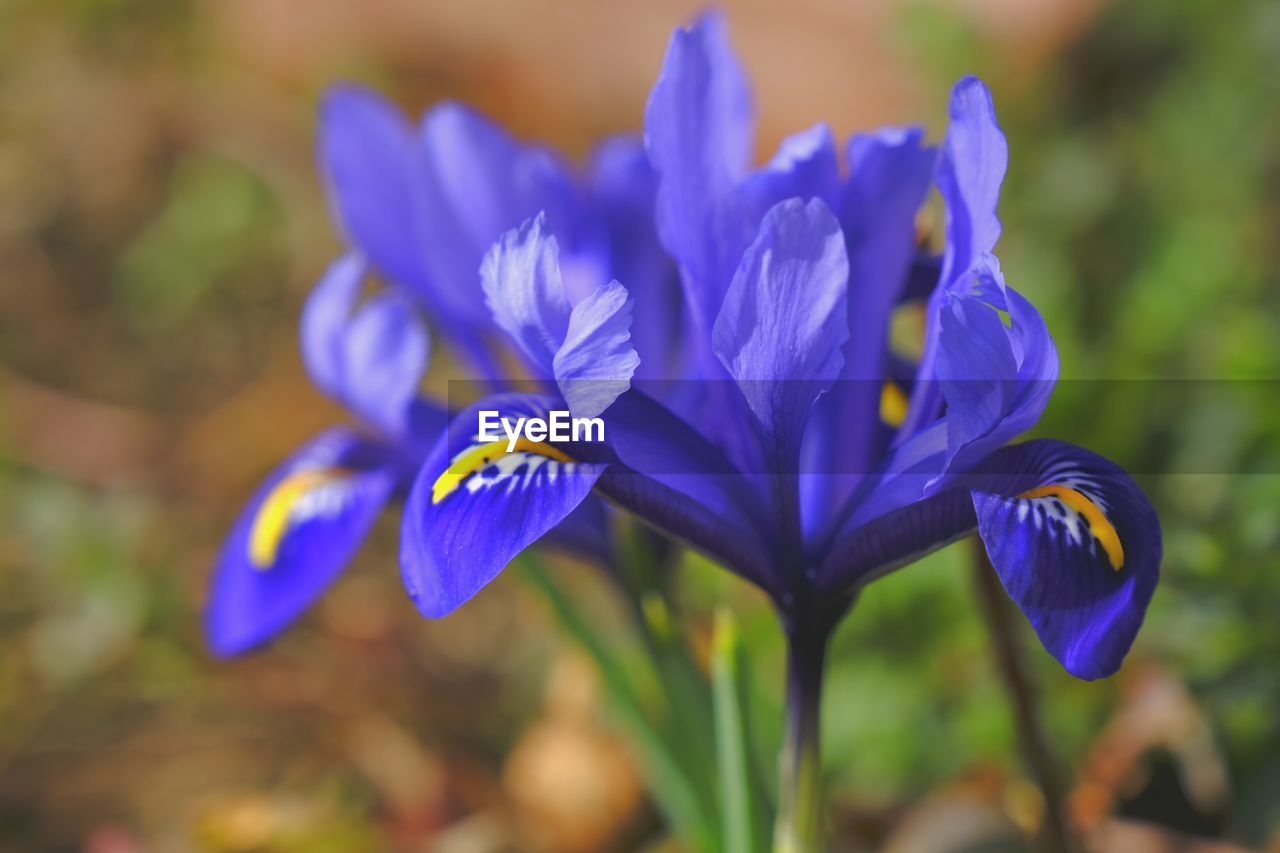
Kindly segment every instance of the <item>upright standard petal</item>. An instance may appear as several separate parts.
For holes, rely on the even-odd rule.
[[[626,135],[609,138],[594,152],[590,179],[594,203],[603,224],[608,249],[606,272],[594,277],[595,285],[612,277],[624,283],[635,299],[632,341],[641,360],[638,374],[646,378],[667,379],[677,375],[690,360],[689,335],[673,335],[673,329],[681,329],[687,319],[677,267],[658,240],[654,218],[657,178],[640,138]]]
[[[322,104],[319,148],[321,165],[328,182],[334,208],[347,235],[383,276],[425,294],[428,289],[423,253],[425,244],[421,208],[425,174],[412,128],[396,108],[372,92],[346,84],[329,90]]]
[[[737,241],[740,231],[731,197],[748,169],[753,141],[753,115],[749,90],[741,68],[729,44],[723,17],[710,12],[688,27],[677,30],[671,38],[660,75],[650,95],[645,114],[645,143],[660,180],[656,208],[658,232],[663,244],[682,267],[687,298],[700,328],[709,328],[745,241]]]
[[[568,333],[571,311],[561,277],[557,242],[549,232],[545,215],[539,215],[503,235],[485,256],[480,273],[486,303],[497,325],[510,335],[533,368],[545,376],[550,376],[555,355]]]
[[[950,124],[939,159],[936,180],[944,200],[947,219],[947,239],[942,280],[948,281],[966,270],[982,255],[993,251],[1001,232],[997,209],[1000,188],[1007,167],[1008,153],[1007,143],[997,121],[992,96],[983,82],[975,77],[965,77],[953,89],[950,105]]]
[[[371,298],[353,317],[347,334],[346,347],[345,400],[352,410],[367,422],[380,428],[385,436],[402,437],[408,431],[411,407],[417,398],[418,388],[427,365],[429,342],[426,330],[410,306],[395,294],[383,293]]]
[[[978,528],[990,559],[1006,590],[1026,615],[1046,649],[1073,675],[1090,680],[1110,675],[1118,669],[1135,638],[1157,584],[1162,551],[1160,526],[1154,510],[1136,483],[1117,465],[1084,449],[1058,441],[1039,440],[1004,449],[982,467],[1004,473],[1003,482],[971,492]]]
[[[1046,406],[1057,378],[1058,364],[1056,349],[1041,317],[1031,304],[1007,286],[993,255],[980,257],[967,280],[968,290],[959,289],[947,295],[939,317],[941,330],[936,368],[941,392],[946,401],[947,447],[946,471],[959,471],[998,448],[1033,426]],[[1008,311],[1010,326],[1004,325],[1000,311]]]
[[[461,412],[424,464],[413,487],[404,518],[401,545],[402,576],[411,597],[423,615],[434,618],[447,615],[482,589],[522,550],[546,534],[584,501],[607,466],[578,461],[554,443],[520,438],[510,450],[506,435],[495,441],[485,440],[479,433],[481,411],[493,411],[515,423],[515,418],[546,418],[556,402],[553,398],[508,394],[488,398]]]
[[[940,154],[935,178],[944,202],[946,214],[946,242],[939,281],[928,303],[926,338],[919,370],[920,381],[914,388],[909,411],[899,435],[906,436],[932,421],[939,414],[942,402],[939,387],[933,382],[939,331],[939,317],[948,294],[963,287],[963,281],[981,257],[992,252],[1001,232],[997,211],[999,191],[1007,167],[1008,151],[1006,141],[997,121],[990,92],[978,78],[966,77],[954,86],[950,104],[950,123]]]
[[[572,308],[565,339],[553,358],[553,373],[562,396],[575,417],[593,418],[605,411],[619,395],[625,392],[639,363],[639,357],[630,342],[632,315],[632,300],[625,288],[615,281],[601,286]]]
[[[581,202],[567,167],[546,148],[521,143],[485,117],[459,104],[445,103],[430,110],[421,123],[421,142],[427,178],[423,217],[431,251],[424,257],[430,276],[449,315],[477,330],[487,328],[489,317],[480,295],[478,271],[484,256],[499,236],[542,211],[546,214],[545,230],[566,240],[574,228]]]
[[[357,256],[350,255],[335,262],[323,276],[304,307],[300,330],[304,363],[317,386],[387,437],[402,437],[409,431],[411,412],[429,355],[429,339],[425,328],[406,300],[391,292],[380,293],[358,309],[356,303],[365,267]]]
[[[750,210],[750,221],[758,222],[769,209],[779,202],[791,198],[799,198],[805,201],[818,197],[832,207],[837,204],[840,185],[839,163],[834,138],[828,125],[818,124],[808,129],[788,137],[782,141],[777,152],[764,167],[753,173],[745,180],[739,190],[739,194]]]
[[[227,658],[265,642],[295,620],[336,578],[355,553],[398,481],[398,468],[386,450],[338,429],[313,439],[267,478],[237,520],[217,562],[205,615],[206,636],[214,653]]]
[[[817,405],[815,427],[806,437],[806,470],[816,474],[805,479],[804,505],[807,529],[816,532],[830,522],[836,509],[844,504],[854,486],[871,470],[886,441],[887,430],[878,417],[885,381],[889,378],[888,335],[891,311],[901,296],[915,252],[915,217],[928,190],[936,152],[922,144],[923,132],[917,128],[887,128],[853,137],[848,144],[849,179],[835,208],[845,239],[850,265],[848,311],[850,334],[840,383]]]
[[[814,402],[838,376],[843,363],[841,350],[849,335],[846,302],[848,266],[844,240],[838,223],[823,201],[815,199],[806,204],[795,199],[780,203],[766,215],[757,238],[745,253],[715,323],[712,337],[715,354],[736,381],[770,443],[779,447],[784,464],[794,465],[804,427]]]
[[[328,395],[340,399],[344,383],[344,355],[346,331],[367,271],[366,262],[358,252],[349,252],[331,264],[316,284],[303,307],[299,328],[301,351],[304,364],[313,383]]]

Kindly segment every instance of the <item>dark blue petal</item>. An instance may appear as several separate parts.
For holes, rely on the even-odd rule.
[[[1036,440],[997,451],[965,474],[948,481],[945,489],[924,499],[893,508],[848,531],[827,549],[818,575],[822,589],[848,596],[862,585],[976,529],[1005,588],[1026,615],[1046,649],[1075,676],[1089,680],[1110,675],[1120,666],[1140,627],[1157,583],[1162,552],[1160,527],[1155,512],[1137,484],[1117,465],[1084,449],[1054,440]]]
[[[1006,449],[992,459],[989,467],[1009,473],[999,488],[972,491],[979,532],[1004,587],[1026,615],[1046,649],[1072,674],[1087,680],[1108,676],[1118,670],[1140,627],[1157,583],[1162,552],[1160,527],[1155,512],[1137,484],[1117,465],[1084,449],[1057,441],[1041,440]]]
[[[388,437],[405,436],[419,384],[427,364],[430,343],[427,332],[409,304],[397,294],[384,292],[355,309],[365,265],[353,254],[332,264],[305,304],[301,322],[301,338],[304,361],[315,385]]]
[[[658,79],[648,101],[645,118],[645,138],[651,161],[660,177],[656,215],[659,235],[664,245],[681,266],[696,324],[704,331],[708,330],[749,233],[738,220],[733,197],[739,182],[746,174],[753,142],[753,114],[747,82],[729,44],[722,16],[712,13],[673,34]]]
[[[553,360],[553,375],[571,413],[576,417],[594,418],[601,414],[628,388],[640,359],[629,341],[632,317],[632,300],[623,286],[615,281],[601,286],[572,308],[566,335]]]
[[[397,483],[396,466],[386,450],[341,430],[332,430],[309,442],[267,478],[237,520],[217,562],[205,616],[206,637],[214,653],[226,658],[267,641],[294,621],[336,578],[355,553]]]
[[[603,500],[595,495],[590,495],[551,530],[547,533],[542,541],[548,547],[607,567],[615,563],[608,510]]]
[[[634,389],[620,396],[605,415],[606,437],[618,469],[603,476],[600,488],[605,494],[654,525],[683,540],[768,589],[773,585],[774,518],[767,512],[756,482],[745,477],[718,449],[684,421],[650,397]]]
[[[801,435],[814,402],[838,376],[843,363],[841,349],[848,337],[846,302],[848,266],[844,240],[838,223],[823,201],[815,199],[807,204],[795,199],[778,204],[765,216],[759,235],[744,255],[713,329],[713,347],[718,358],[736,381],[771,444],[776,443],[793,474]]]
[[[833,540],[837,553],[846,550],[846,542],[858,529],[872,521],[922,499],[943,469],[946,452],[946,423],[938,421],[891,450],[870,475],[862,479],[847,503],[848,508],[841,516]]]
[[[606,465],[576,461],[548,443],[524,443],[508,454],[506,440],[490,443],[478,441],[479,410],[497,410],[507,417],[544,417],[558,402],[551,398],[509,394],[488,398],[460,413],[423,466],[412,490],[404,519],[401,544],[402,576],[411,597],[423,615],[434,618],[449,614],[489,583],[512,559],[568,516],[588,495]]]
[[[322,105],[319,149],[323,172],[327,178],[335,210],[348,236],[384,277],[425,293],[428,284],[423,263],[421,195],[425,174],[412,129],[397,109],[372,92],[353,86],[340,86],[329,90]]]
[[[496,324],[510,335],[533,369],[541,376],[551,376],[554,357],[568,333],[571,309],[561,278],[557,240],[549,232],[545,215],[539,214],[519,227],[504,234],[485,256],[480,271],[485,300]]]

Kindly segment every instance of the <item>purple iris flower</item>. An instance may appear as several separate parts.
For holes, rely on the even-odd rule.
[[[333,428],[306,443],[267,478],[237,519],[219,557],[206,616],[206,630],[212,649],[221,656],[234,655],[263,642],[288,625],[330,585],[352,557],[388,500],[407,489],[431,444],[447,421],[444,410],[418,396],[417,390],[428,361],[429,337],[412,305],[400,294],[388,291],[358,303],[367,265],[354,253],[332,264],[306,304],[301,325],[302,352],[315,385],[354,414],[363,429]]]
[[[665,337],[681,315],[675,268],[657,241],[653,213],[656,179],[640,140],[620,135],[603,143],[584,170],[573,170],[547,149],[518,142],[483,117],[455,103],[435,107],[416,128],[386,101],[362,89],[341,85],[330,92],[323,103],[319,154],[336,215],[352,249],[325,273],[305,307],[300,330],[304,360],[314,384],[357,416],[361,429],[332,429],[306,444],[266,479],[238,518],[218,560],[205,619],[210,646],[222,656],[234,655],[271,638],[299,615],[332,583],[352,557],[386,503],[406,493],[425,457],[448,423],[443,407],[417,394],[428,359],[429,338],[418,314],[433,317],[441,337],[495,390],[508,385],[501,363],[521,362],[527,375],[550,382],[553,376],[590,379],[602,369],[631,377],[622,361],[597,361],[591,335],[608,335],[622,323],[655,367],[674,365]],[[563,316],[568,343],[551,357],[534,338],[519,336],[530,325],[504,275],[480,274],[481,259],[495,239],[536,211],[539,240],[561,240],[565,275],[555,281],[562,307],[569,294],[579,306]],[[603,503],[581,495],[552,538],[560,546],[602,562],[610,558]],[[645,310],[632,325],[630,300],[616,284],[597,289],[616,273],[646,292]],[[571,400],[576,411],[598,410],[612,400],[596,399],[604,385],[584,380]],[[360,292],[368,272],[388,286],[361,304]],[[633,372],[638,357],[630,348],[625,362]]]
[[[661,388],[632,380],[634,356],[626,339],[650,294],[617,273],[622,286],[596,282],[594,291],[574,296],[561,282],[557,245],[542,219],[531,220],[496,243],[485,262],[487,306],[496,321],[555,384],[550,394],[494,396],[459,414],[429,455],[412,489],[401,546],[406,585],[425,614],[437,616],[456,608],[592,494],[601,495],[761,586],[772,597],[799,656],[792,668],[818,670],[828,634],[866,583],[976,530],[1000,579],[1051,654],[1072,674],[1090,680],[1116,671],[1134,639],[1157,581],[1162,548],[1158,520],[1138,485],[1116,465],[1082,448],[1049,439],[1009,445],[1039,419],[1058,375],[1057,351],[1037,310],[1006,283],[993,250],[1001,230],[995,209],[1008,154],[987,87],[973,77],[959,81],[951,97],[949,130],[938,150],[925,146],[920,128],[889,128],[854,136],[840,154],[830,131],[821,125],[788,139],[764,167],[751,169],[752,116],[748,87],[717,16],[709,16],[674,34],[646,113],[646,147],[657,175],[656,232],[678,267],[688,322],[669,324],[702,388],[695,405],[673,405]],[[513,418],[580,406],[576,394],[605,414],[605,444],[525,441],[512,452],[477,437],[477,412],[491,408]],[[909,364],[891,351],[888,332],[894,306],[916,297],[925,300],[923,356]],[[915,216],[935,185],[946,207],[945,246],[940,262],[917,249]],[[559,363],[566,349],[596,372],[568,377]],[[887,383],[907,402],[904,413],[881,406]]]

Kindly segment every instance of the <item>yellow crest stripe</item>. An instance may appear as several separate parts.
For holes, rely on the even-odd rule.
[[[275,563],[280,545],[289,527],[290,517],[299,500],[314,489],[335,480],[343,475],[342,469],[323,468],[296,471],[282,479],[272,490],[260,506],[249,535],[248,544],[248,555],[250,563],[258,570],[269,570]]]
[[[453,459],[448,467],[435,481],[432,488],[432,503],[436,504],[455,491],[468,476],[490,464],[492,460],[508,453],[506,441],[498,441],[473,446],[460,453]],[[511,453],[525,452],[544,457],[563,463],[573,463],[573,459],[553,446],[542,442],[535,442],[520,436]]]
[[[1124,553],[1122,544],[1114,526],[1099,507],[1093,501],[1077,490],[1061,485],[1046,485],[1037,487],[1018,495],[1019,498],[1031,499],[1049,497],[1057,498],[1064,504],[1081,515],[1088,524],[1090,532],[1101,545],[1113,569],[1119,571],[1124,565]]]

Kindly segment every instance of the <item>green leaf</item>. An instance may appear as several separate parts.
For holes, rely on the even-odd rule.
[[[761,828],[767,824],[767,809],[759,792],[764,789],[754,772],[749,739],[747,670],[744,647],[731,613],[721,608],[716,615],[711,664],[717,759],[719,775],[722,831],[728,853],[750,853],[762,849],[766,832]]]
[[[641,755],[643,772],[647,775],[651,795],[669,823],[695,850],[722,850],[716,823],[707,806],[708,798],[692,779],[666,729],[652,721],[628,673],[628,664],[605,640],[604,635],[565,593],[535,555],[527,552],[520,558],[525,567],[525,576],[549,603],[561,627],[591,658],[597,667],[612,710]]]

